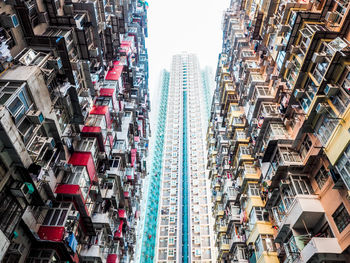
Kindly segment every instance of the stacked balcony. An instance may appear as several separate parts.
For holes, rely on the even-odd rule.
[[[147,173],[146,164],[149,128],[148,112],[149,108],[147,51],[144,45],[144,40],[147,34],[146,11],[145,3],[134,1],[115,2],[109,1],[63,3],[47,1],[41,3],[34,1],[19,3],[8,1],[0,3],[4,11],[0,24],[0,33],[7,36],[5,45],[1,44],[1,51],[8,50],[6,57],[1,52],[0,67],[1,156],[0,199],[6,206],[1,209],[0,246],[0,262],[36,262],[40,261],[89,262],[129,262],[133,257],[136,246],[136,232],[140,210],[141,180]]]
[[[349,31],[348,27],[349,7],[348,1],[329,4],[298,1],[263,1],[257,5],[251,1],[232,1],[224,15],[223,28],[223,48],[219,58],[216,74],[217,85],[214,94],[208,132],[208,153],[215,153],[216,160],[209,158],[207,165],[212,183],[216,240],[218,251],[218,262],[316,262],[331,262],[337,257],[342,263],[349,256],[346,250],[350,243],[344,239],[349,232],[350,221],[340,225],[340,214],[349,219],[349,175],[346,171],[349,161],[350,137],[348,132],[350,96],[349,87]],[[228,140],[228,147],[219,141]]]

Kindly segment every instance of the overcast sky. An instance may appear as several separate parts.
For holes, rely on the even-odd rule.
[[[186,51],[197,54],[201,68],[208,66],[212,67],[213,72],[215,73],[217,63],[218,55],[221,50],[222,38],[222,32],[221,27],[223,11],[229,7],[229,0],[148,0],[149,5],[148,14],[148,39],[146,39],[146,46],[148,50],[149,58],[149,70],[150,76],[149,83],[149,87],[151,95],[151,107],[153,115],[157,106],[157,102],[154,98],[158,88],[160,72],[163,68],[170,69],[170,64],[172,55]]]

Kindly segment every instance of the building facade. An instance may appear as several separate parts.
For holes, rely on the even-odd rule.
[[[147,174],[146,165],[149,130],[148,59],[145,41],[147,34],[147,2],[134,0],[108,1],[0,1],[0,205],[0,262],[100,262],[104,263],[129,262],[133,259],[136,242],[136,230],[140,213],[141,179]]]
[[[207,135],[208,153],[208,166],[214,200],[215,235],[218,251],[217,262],[348,262],[350,257],[350,199],[349,195],[350,103],[350,57],[349,2],[333,0],[311,1],[276,1],[232,0],[223,17],[223,43],[216,74],[216,85]]]
[[[139,262],[211,262],[214,257],[211,221],[211,210],[209,186],[206,173],[205,160],[206,153],[205,136],[207,121],[207,105],[205,97],[206,89],[211,85],[207,84],[204,88],[198,61],[194,54],[183,53],[173,56],[170,72],[164,71],[162,75],[161,88],[162,89],[155,145],[151,167],[151,180],[149,189],[143,236],[143,247]]]

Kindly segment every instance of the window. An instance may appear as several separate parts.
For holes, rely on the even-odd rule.
[[[302,161],[300,155],[296,152],[294,152],[287,148],[281,148],[281,154],[283,158],[284,161],[287,162],[300,162]]]
[[[98,106],[107,106],[111,107],[112,101],[109,97],[98,97],[95,102],[95,105]]]
[[[269,218],[264,215],[264,208],[262,207],[253,207],[250,213],[249,218],[249,230],[252,231],[257,221],[269,221]]]
[[[247,146],[242,146],[238,149],[240,149],[240,155],[250,155],[251,153],[250,148]]]
[[[22,214],[22,210],[20,205],[18,203],[15,198],[12,197],[12,195],[8,195],[4,190],[0,194],[0,201],[1,205],[0,210],[0,230],[2,230],[5,235],[9,238],[12,234]]]
[[[309,136],[306,136],[303,142],[302,143],[300,151],[302,157],[305,158],[312,146],[312,142]]]
[[[71,209],[71,203],[65,202],[61,202],[63,203],[54,204],[53,207],[48,212],[43,222],[43,225],[52,226],[64,226],[65,224],[66,219],[68,215],[68,213]]]
[[[336,165],[335,165],[343,180],[346,185],[347,185],[348,189],[350,189],[350,144],[346,149],[343,154],[337,162]]]
[[[310,77],[309,79],[308,77],[306,88],[305,86],[305,92],[303,96],[300,101],[301,103],[302,109],[303,107],[304,112],[308,112],[310,106],[317,92],[317,87]]]
[[[249,194],[249,195],[254,196],[258,196],[260,195],[260,191],[259,184],[248,184]]]
[[[341,204],[333,214],[332,216],[335,223],[338,229],[339,233],[340,233],[349,225],[350,221],[350,216],[344,205],[345,204]]]
[[[322,166],[317,174],[316,173],[315,179],[320,190],[321,189],[322,189],[328,179],[329,175],[325,168],[323,167],[325,166]]]
[[[272,252],[276,251],[276,247],[273,240],[274,240],[272,235],[259,235],[255,243],[255,247],[256,255],[257,259],[259,259],[263,252],[263,251]]]
[[[293,176],[291,177],[293,186],[295,191],[295,194],[302,195],[309,195],[313,194],[313,192],[310,184],[308,180],[305,176]]]

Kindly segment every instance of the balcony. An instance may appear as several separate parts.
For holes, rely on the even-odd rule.
[[[238,165],[242,164],[244,162],[249,161],[253,161],[254,159],[251,154],[252,154],[252,150],[251,150],[250,146],[246,145],[239,145],[238,148]]]
[[[212,197],[215,202],[220,203],[222,200],[222,193],[220,192],[216,192],[215,190],[215,195],[214,193]]]
[[[219,246],[219,252],[218,259],[220,260],[225,258],[228,254],[230,250],[230,246],[229,241],[230,243],[229,239],[222,237],[221,236],[219,243],[218,248]]]
[[[224,214],[224,206],[222,204],[218,204],[216,209],[215,210],[215,217],[222,217]]]
[[[275,188],[280,181],[286,174],[287,169],[291,167],[296,168],[303,168],[304,164],[301,155],[297,152],[288,147],[282,147],[277,145],[277,150],[272,159],[271,155],[273,148],[271,148],[271,152],[265,152],[262,161],[263,163],[272,162],[263,178],[267,180],[271,180],[270,188]]]
[[[226,220],[222,219],[221,219],[216,223],[215,227],[215,231],[218,233],[221,233],[222,234],[227,232],[227,229],[228,225]]]
[[[105,213],[99,212],[97,212],[92,214],[91,219],[93,224],[98,227],[102,227],[108,231],[108,233],[112,233],[112,231],[114,228],[114,224],[113,222],[111,213],[107,212]]]
[[[280,228],[278,233],[276,237],[276,242],[282,242],[288,233],[290,228],[297,229],[302,229],[306,228],[309,229],[313,229],[318,222],[325,213],[322,205],[317,195],[296,195],[285,212],[280,217],[275,214],[275,219],[278,224]]]
[[[246,240],[245,235],[236,235],[233,231],[233,233],[230,239],[229,243],[230,251],[233,251],[234,247],[238,244],[245,244]]]
[[[340,261],[345,260],[344,256],[339,254],[343,252],[336,238],[332,238],[314,237],[309,242],[302,250],[300,254],[301,254],[301,258],[303,262],[321,262],[327,258],[327,262],[334,261]]]
[[[96,244],[89,246],[91,247],[86,246],[82,249],[81,249],[79,254],[83,261],[88,261],[93,260],[93,262],[100,263],[105,263],[106,261],[107,252],[106,254],[104,251],[105,250],[104,246],[100,245],[94,245]]]

